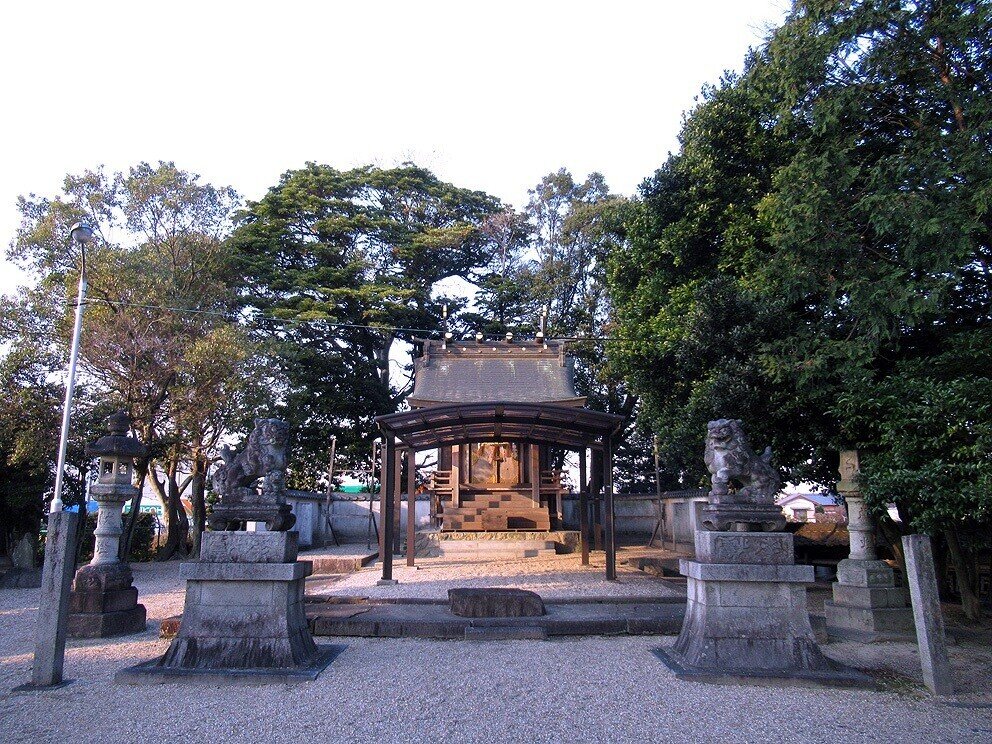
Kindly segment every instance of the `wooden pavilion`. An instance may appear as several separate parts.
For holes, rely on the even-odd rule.
[[[516,343],[509,341],[418,341],[423,353],[415,360],[415,384],[409,400],[412,409],[376,418],[383,437],[383,514],[395,515],[399,488],[400,457],[407,455],[407,497],[413,499],[416,451],[437,450],[439,466],[432,479],[432,513],[444,531],[548,530],[562,525],[562,485],[553,461],[563,451],[579,452],[580,538],[583,564],[588,564],[588,498],[604,488],[604,531],[608,579],[616,578],[612,472],[613,444],[624,418],[584,408],[585,398],[574,394],[573,364],[561,342],[540,339]],[[414,519],[408,519],[407,563],[414,564]],[[387,549],[382,554],[383,580],[392,581],[392,551]],[[383,545],[393,545],[395,518],[383,521]],[[589,454],[593,463],[593,479],[587,479]]]

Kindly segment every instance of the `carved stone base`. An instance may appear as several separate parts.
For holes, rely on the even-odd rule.
[[[254,521],[265,522],[266,528],[270,531],[280,532],[289,530],[295,523],[296,518],[288,504],[271,505],[242,503],[227,505],[222,503],[214,506],[212,513],[208,519],[211,529],[217,531],[230,531],[242,529],[248,521]]]
[[[729,681],[735,678],[778,678],[828,684],[866,684],[868,678],[831,660],[822,654],[815,640],[806,605],[806,585],[813,582],[813,567],[794,565],[792,535],[783,533],[697,532],[697,560],[681,560],[680,571],[688,577],[687,609],[681,632],[673,648],[665,651],[666,661],[681,676],[707,681]]]
[[[709,530],[720,532],[775,532],[784,530],[786,520],[781,508],[773,504],[716,503],[712,502],[702,508],[702,524]]]
[[[888,564],[879,560],[845,559],[838,566],[838,579],[833,588],[833,601],[824,602],[827,635],[838,640],[852,640],[862,642],[895,641],[915,641],[915,629],[912,610],[907,604],[905,590],[894,585],[894,572]]]
[[[79,569],[75,576],[70,594],[67,633],[70,638],[102,638],[143,632],[146,628],[146,611],[143,605],[138,604],[138,591],[132,584],[132,573],[128,564],[116,562],[101,564],[89,564]]]
[[[153,665],[133,668],[119,678],[127,683],[156,682],[187,673],[202,680],[204,671],[249,675],[258,671],[261,680],[313,679],[331,659],[316,646],[308,629],[303,604],[305,577],[313,572],[309,561],[297,561],[297,532],[229,533],[204,533],[200,561],[181,564],[180,575],[187,580],[186,599],[180,630],[164,656]]]

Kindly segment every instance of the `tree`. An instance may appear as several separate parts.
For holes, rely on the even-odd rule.
[[[288,384],[280,411],[293,424],[305,465],[291,473],[296,484],[313,486],[322,475],[330,436],[337,435],[339,451],[355,460],[365,455],[374,416],[395,411],[410,389],[390,386],[390,352],[396,340],[411,341],[415,336],[440,332],[442,298],[433,293],[438,282],[449,277],[466,277],[489,260],[490,243],[480,228],[487,218],[502,211],[499,202],[489,195],[444,183],[427,170],[408,163],[390,170],[369,166],[346,171],[312,163],[283,175],[278,184],[240,216],[239,227],[228,243],[245,281],[239,300],[256,322],[260,338],[272,345]]]
[[[62,195],[52,200],[29,195],[18,200],[23,222],[9,254],[32,268],[40,278],[31,293],[49,303],[39,321],[59,327],[51,336],[64,350],[67,337],[67,297],[77,269],[76,256],[67,257],[64,243],[69,224],[81,218],[94,224],[101,239],[88,254],[91,303],[85,318],[81,359],[82,374],[103,398],[128,410],[136,436],[149,448],[148,458],[138,463],[137,473],[139,490],[148,478],[164,502],[167,536],[160,558],[184,552],[189,521],[181,501],[180,472],[187,467],[202,467],[203,447],[217,440],[192,442],[182,438],[196,431],[214,431],[218,410],[229,412],[227,402],[208,395],[175,397],[202,346],[232,322],[225,316],[230,306],[229,281],[233,278],[221,244],[239,197],[230,189],[214,187],[166,162],[153,167],[144,162],[124,173],[108,176],[100,170],[66,178]],[[139,496],[133,502],[121,549],[127,552],[129,536],[138,512]],[[227,370],[234,380],[243,372],[232,364]]]
[[[953,552],[965,503],[980,521],[988,513],[950,470],[933,492],[946,504],[920,512],[918,492],[897,490],[903,477],[938,473],[950,460],[977,475],[987,459],[968,438],[981,442],[983,408],[976,407],[973,421],[956,403],[938,402],[938,390],[950,398],[984,394],[986,372],[967,363],[988,327],[990,302],[988,192],[992,179],[989,59],[992,13],[983,3],[939,2],[899,3],[863,0],[856,2],[796,2],[785,22],[748,61],[742,76],[724,79],[685,120],[681,149],[642,189],[643,202],[630,226],[632,250],[615,256],[610,277],[624,333],[637,340],[630,349],[614,348],[614,357],[643,396],[677,468],[692,467],[677,456],[701,442],[705,415],[744,417],[759,441],[771,441],[788,476],[831,482],[835,449],[857,443],[864,450],[865,476],[877,507],[894,500],[906,516],[905,527],[946,533]],[[899,400],[873,427],[865,427],[866,413]],[[936,436],[935,424],[968,433]],[[692,426],[678,427],[679,411],[687,412]],[[900,429],[918,427],[915,434],[900,439]]]

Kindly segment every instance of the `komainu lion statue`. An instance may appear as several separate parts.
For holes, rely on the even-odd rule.
[[[256,419],[254,428],[243,451],[236,453],[229,447],[223,447],[220,452],[223,463],[214,472],[211,479],[212,486],[220,497],[220,503],[215,506],[209,522],[213,529],[237,529],[246,521],[265,521],[269,530],[281,531],[289,529],[296,520],[285,500],[285,473],[287,465],[287,450],[290,432],[288,424],[278,419]],[[261,490],[256,487],[258,480],[262,481]]]
[[[705,450],[705,462],[710,473],[713,493],[718,496],[729,495],[731,485],[736,487],[735,501],[742,503],[773,503],[775,494],[782,488],[778,473],[771,463],[772,451],[768,446],[760,457],[755,454],[749,443],[741,420],[720,419],[709,422]]]
[[[756,531],[774,531],[784,528],[785,519],[774,500],[782,485],[778,471],[771,463],[772,451],[769,446],[759,457],[753,450],[744,431],[742,420],[720,419],[708,423],[704,460],[711,477],[710,503],[704,510],[704,526],[717,530]]]

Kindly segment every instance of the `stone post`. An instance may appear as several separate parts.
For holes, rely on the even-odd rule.
[[[924,682],[934,695],[950,695],[954,692],[946,643],[944,625],[939,598],[930,537],[917,534],[904,536],[902,542],[906,559],[907,581],[909,585]]]
[[[904,589],[895,586],[894,570],[885,562],[877,559],[874,538],[874,523],[858,487],[859,461],[857,450],[847,450],[840,453],[840,480],[837,484],[838,493],[844,496],[847,505],[850,546],[849,557],[838,564],[838,579],[833,588],[833,601],[824,602],[827,635],[834,639],[870,642],[912,639],[912,613],[907,605]]]
[[[86,447],[86,455],[100,457],[98,482],[90,489],[98,508],[94,555],[91,562],[76,573],[70,600],[69,635],[75,638],[106,637],[145,631],[145,607],[137,603],[137,592],[129,565],[118,558],[120,537],[123,531],[122,510],[124,503],[137,495],[137,489],[132,485],[133,459],[146,453],[144,446],[126,434],[131,422],[122,410],[109,418],[109,435]]]
[[[29,688],[59,685],[63,680],[64,651],[66,635],[69,590],[75,562],[79,515],[71,512],[60,511],[49,515],[42,580],[42,589],[39,605],[31,683],[25,686]]]

